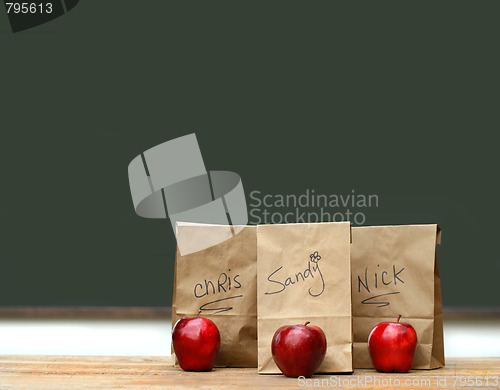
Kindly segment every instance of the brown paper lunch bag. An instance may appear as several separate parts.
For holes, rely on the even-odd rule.
[[[197,315],[211,319],[218,327],[221,337],[221,343],[216,362],[217,367],[257,367],[256,276],[256,226],[235,226],[196,224],[178,222],[177,227],[177,238],[178,246],[176,256],[172,313],[172,327],[181,317],[193,317]],[[199,249],[201,241],[211,237],[224,236],[233,236],[216,245],[184,255],[180,253],[179,246],[185,249],[191,247]],[[178,366],[178,361],[174,357],[174,364]],[[172,347],[172,355],[175,355]]]
[[[418,340],[413,369],[431,369],[444,366],[443,324],[440,280],[436,255],[436,246],[441,242],[441,230],[437,224],[420,225],[353,227],[351,252],[353,321],[354,342],[353,347],[353,368],[373,368],[367,348],[367,341],[369,333],[374,326],[383,321],[395,321],[400,314],[402,322],[407,322],[415,328]]]
[[[327,350],[325,358],[318,371],[322,373],[352,372],[352,343],[350,257],[350,222],[336,223],[293,224],[279,225],[257,225],[257,256],[258,260],[257,283],[258,318],[258,373],[263,374],[281,373],[272,359],[271,342],[275,332],[280,326],[302,324],[309,320],[312,325],[319,326],[325,333],[327,341]]]

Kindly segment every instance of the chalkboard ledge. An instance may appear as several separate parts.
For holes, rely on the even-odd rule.
[[[0,318],[74,318],[103,319],[170,319],[172,312],[171,307],[110,307],[88,306],[69,307],[63,306],[0,306]],[[445,320],[466,319],[500,319],[500,306],[469,307],[465,306],[443,306],[443,317]]]
[[[69,307],[65,306],[50,306],[46,307],[42,306],[0,306],[0,318],[68,318],[109,319],[170,319],[172,311],[170,307],[110,307],[88,306]]]

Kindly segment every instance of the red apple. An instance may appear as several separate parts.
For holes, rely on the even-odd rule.
[[[325,356],[327,348],[327,343],[325,335],[322,329],[316,326],[308,326],[309,322],[304,325],[282,326],[275,333],[272,340],[271,348],[274,361],[283,374],[289,377],[297,377],[301,376],[308,377],[312,376],[319,367]]]
[[[384,372],[397,372],[404,373],[409,371],[413,363],[415,350],[417,345],[417,335],[415,330],[410,324],[399,322],[401,315],[399,315],[396,322],[382,322],[375,326],[371,331],[368,337],[368,349],[374,367],[377,371]]]
[[[214,367],[220,344],[220,335],[217,326],[209,319],[201,317],[195,317],[193,318],[182,318],[177,321],[172,331],[172,339],[173,347],[181,368],[186,371],[210,371]]]

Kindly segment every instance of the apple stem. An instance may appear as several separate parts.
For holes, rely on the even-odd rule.
[[[306,326],[311,323],[308,321],[303,325]]]
[[[201,309],[200,309],[197,314],[196,317],[200,317],[199,316],[201,312]]]
[[[397,322],[399,323],[401,316],[402,315],[398,315]]]

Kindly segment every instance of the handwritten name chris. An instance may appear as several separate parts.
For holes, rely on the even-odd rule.
[[[195,284],[193,292],[195,297],[199,299],[201,298],[208,297],[209,301],[207,303],[206,299],[202,299],[203,304],[199,307],[199,311],[207,315],[213,314],[212,315],[224,313],[233,309],[232,303],[239,298],[243,298],[243,294],[229,296],[227,297],[216,299],[211,298],[213,295],[216,298],[222,294],[231,294],[231,289],[242,289],[242,284],[239,280],[240,276],[239,274],[231,275],[229,268],[228,272],[222,272],[216,280],[204,279],[204,281]]]
[[[197,298],[201,298],[210,294],[214,295],[220,293],[225,293],[233,288],[241,288],[241,284],[238,279],[241,276],[238,274],[232,277],[225,272],[222,272],[214,283],[212,280],[205,279],[203,283],[199,283],[195,284],[194,289],[194,296]]]
[[[291,286],[305,281],[310,278],[311,280],[316,278],[318,281],[314,286],[309,288],[308,293],[314,297],[320,296],[324,292],[325,286],[323,275],[320,268],[320,263],[321,257],[316,250],[315,252],[311,254],[307,262],[307,267],[302,271],[295,273],[291,276],[283,275],[283,266],[281,266],[270,274],[267,279],[275,289],[271,291],[266,292],[265,295],[277,294],[282,292],[287,288]]]

